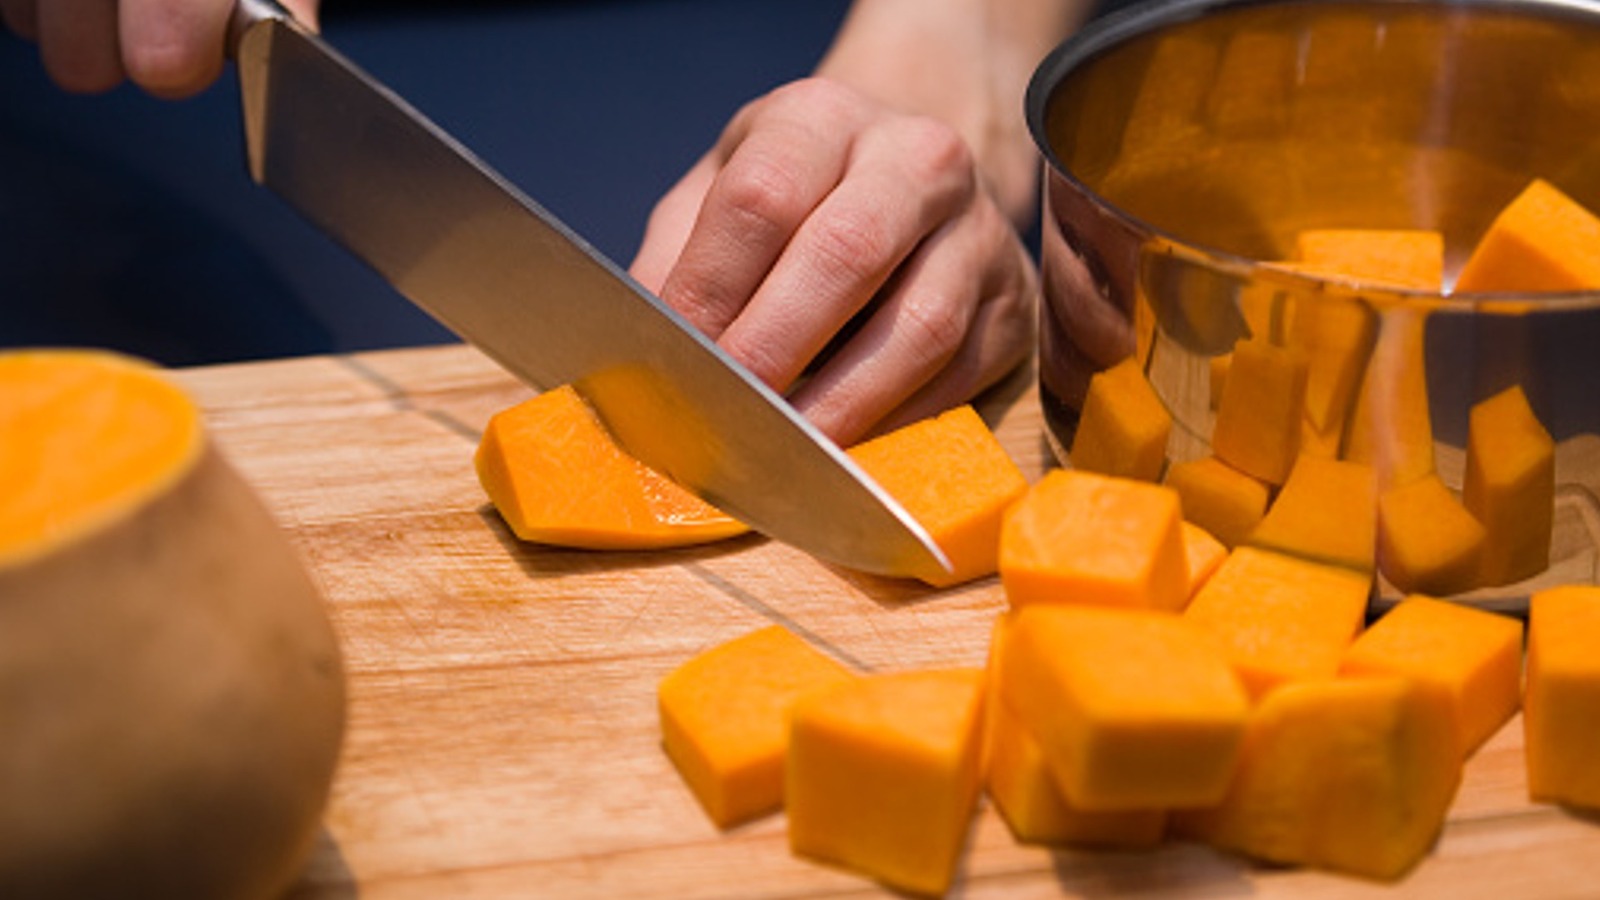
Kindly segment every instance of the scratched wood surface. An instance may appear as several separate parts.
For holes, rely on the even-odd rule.
[[[350,688],[349,729],[320,845],[292,894],[294,898],[786,898],[887,895],[869,880],[790,856],[781,814],[723,833],[710,825],[660,749],[654,690],[659,677],[698,651],[767,623],[782,623],[841,660],[866,671],[982,663],[990,624],[1005,600],[995,579],[943,592],[842,571],[759,535],[692,550],[611,554],[571,552],[520,544],[502,526],[476,482],[470,458],[488,415],[531,394],[473,350],[452,346],[191,369],[178,374],[206,408],[212,432],[290,532],[324,591],[343,644]],[[992,808],[980,810],[953,895],[969,897],[1383,897],[1519,898],[1600,896],[1600,820],[1526,802],[1519,721],[1514,721],[1473,758],[1439,845],[1426,862],[1397,885],[1380,885],[1308,871],[1265,868],[1183,842],[1139,853],[1056,851],[1016,844]],[[1025,375],[1001,387],[979,407],[1031,478],[1048,464],[1035,397]]]

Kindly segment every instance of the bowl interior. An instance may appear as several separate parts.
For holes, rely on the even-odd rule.
[[[1091,39],[1048,61],[1040,79],[1054,84],[1040,110],[1045,151],[1057,168],[1127,215],[1184,242],[1252,259],[1282,259],[1297,232],[1310,227],[1432,228],[1446,236],[1447,272],[1459,264],[1496,212],[1535,176],[1550,180],[1583,204],[1600,210],[1600,7],[1566,3],[1440,2],[1312,2],[1198,4],[1138,8]]]

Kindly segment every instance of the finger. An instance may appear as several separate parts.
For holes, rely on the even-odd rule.
[[[851,165],[842,182],[804,222],[750,302],[723,334],[720,344],[766,382],[780,390],[787,389],[828,342],[882,288],[899,265],[934,231],[969,205],[977,188],[970,155],[955,131],[930,119],[904,118],[862,136],[853,151]]]
[[[1036,282],[1018,292],[1019,304],[985,303],[980,306],[969,331],[967,340],[946,367],[899,406],[878,420],[866,434],[886,433],[969,401],[1013,372],[1030,358],[1035,334],[1033,311],[1038,296]]]
[[[311,30],[315,31],[319,29],[319,0],[283,0],[283,4],[294,16],[297,21]]]
[[[222,71],[228,22],[233,4],[227,0],[122,0],[120,30],[123,65],[130,79],[150,93],[161,97],[180,97],[192,95],[210,85]]]
[[[1014,367],[1030,350],[1037,283],[1031,262],[996,208],[988,207],[930,237],[898,273],[873,317],[790,399],[821,430],[845,444],[856,440],[892,415],[897,422],[909,422],[965,401]]]
[[[672,266],[681,256],[693,224],[721,162],[712,153],[704,157],[657,202],[647,221],[644,236],[629,269],[630,274],[648,289],[660,293]]]
[[[63,89],[77,93],[97,93],[109,90],[121,82],[124,75],[118,46],[117,11],[114,0],[42,0],[37,9],[37,30],[42,62],[50,77]]]
[[[720,336],[754,293],[802,221],[841,179],[847,162],[848,142],[838,135],[852,131],[858,114],[835,86],[809,80],[787,86],[740,112],[718,148],[726,161],[709,188],[681,254],[662,286],[662,298],[713,338]]]
[[[0,20],[6,28],[19,37],[31,41],[37,41],[37,12],[35,0],[0,0]]]

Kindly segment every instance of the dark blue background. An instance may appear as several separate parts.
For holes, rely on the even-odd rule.
[[[128,86],[95,98],[66,95],[45,79],[36,48],[0,30],[0,345],[89,345],[115,348],[175,365],[439,342],[451,337],[269,194],[250,183],[244,167],[235,79],[231,75],[198,98],[175,103],[155,100]],[[414,3],[325,0],[324,35],[346,55],[384,81],[605,252],[624,263],[632,256],[651,205],[707,147],[739,104],[814,68],[843,15],[848,0],[592,0],[588,2]]]

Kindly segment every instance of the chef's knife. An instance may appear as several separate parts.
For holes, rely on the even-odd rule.
[[[230,28],[229,49],[238,67],[250,174],[387,279],[402,294],[520,378],[539,389],[574,383],[630,453],[765,534],[843,566],[880,574],[929,576],[948,571],[946,560],[922,527],[785,401],[584,240],[400,98],[295,21],[275,0],[238,0]]]

